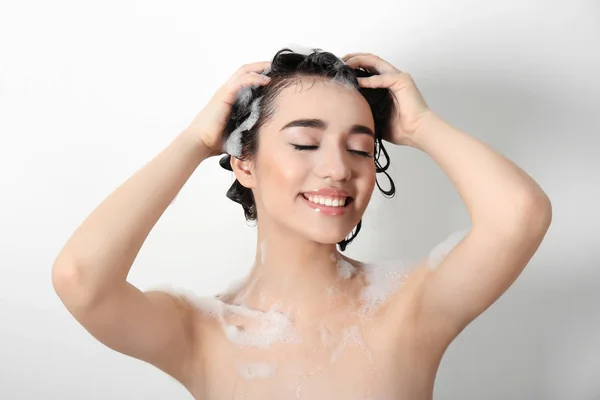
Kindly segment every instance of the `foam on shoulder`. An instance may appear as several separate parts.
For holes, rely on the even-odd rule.
[[[301,340],[289,314],[281,312],[277,303],[267,311],[252,309],[242,304],[228,304],[219,298],[213,297],[196,295],[189,290],[163,286],[160,290],[179,296],[183,296],[200,311],[218,320],[227,339],[232,343],[242,347],[267,348],[276,343],[296,343]],[[241,324],[235,324],[228,321],[231,316],[244,322]]]
[[[463,230],[458,230],[452,233],[441,242],[434,247],[429,254],[428,259],[428,267],[431,269],[436,269],[447,255],[464,239],[469,230],[467,229],[461,229]]]
[[[253,362],[255,363],[238,364],[238,370],[241,376],[246,380],[265,379],[270,377],[276,375],[277,371],[277,365],[275,364],[264,362]]]
[[[390,297],[401,285],[406,279],[411,269],[412,264],[401,261],[388,261],[365,264],[363,268],[367,284],[363,289],[361,293],[362,309],[360,310],[363,315],[368,315],[376,311],[379,306],[387,301]]]

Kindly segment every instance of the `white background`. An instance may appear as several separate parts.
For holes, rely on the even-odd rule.
[[[38,1],[0,2],[0,399],[188,399],[192,397],[171,378],[147,364],[112,351],[97,342],[68,314],[52,289],[50,273],[53,260],[77,225],[117,186],[161,150],[191,121],[216,89],[243,63],[268,60],[282,47],[292,43],[321,48],[341,57],[348,52],[374,52],[412,75],[431,107],[450,123],[484,141],[514,161],[538,181],[553,201],[554,219],[544,243],[516,284],[453,342],[443,360],[436,383],[434,399],[600,399],[600,257],[599,253],[600,141],[600,3],[596,1],[318,1],[286,2],[116,1]],[[233,175],[219,168],[215,157],[202,164],[151,233],[133,267],[129,280],[141,288],[169,284],[210,295],[248,272],[255,248],[255,228],[246,225],[241,207],[224,197]],[[376,193],[365,217],[363,231],[346,253],[361,260],[413,259],[423,256],[449,233],[470,224],[464,206],[448,179],[427,155],[416,150],[388,145],[398,194],[390,201]]]

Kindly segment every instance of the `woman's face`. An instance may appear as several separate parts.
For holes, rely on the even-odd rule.
[[[248,182],[253,191],[257,207],[258,223],[276,224],[307,239],[321,243],[334,244],[345,238],[359,222],[370,200],[374,188],[376,176],[373,156],[374,146],[374,123],[369,104],[356,89],[344,86],[329,79],[317,78],[304,78],[301,85],[293,85],[281,91],[276,101],[273,117],[259,131],[257,154],[251,162]]]

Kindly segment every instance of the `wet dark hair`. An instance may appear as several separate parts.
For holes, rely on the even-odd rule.
[[[288,48],[282,48],[273,58],[269,71],[264,74],[272,78],[268,84],[252,88],[252,100],[261,97],[258,119],[251,129],[243,132],[241,138],[241,159],[245,160],[254,156],[258,147],[258,130],[274,115],[276,99],[282,90],[300,82],[302,78],[311,77],[338,80],[351,84],[364,96],[370,106],[374,120],[375,137],[374,161],[377,173],[383,173],[388,178],[390,189],[384,190],[377,180],[377,186],[386,198],[393,197],[395,193],[395,184],[387,172],[390,162],[389,156],[383,145],[382,139],[389,126],[391,114],[394,110],[393,93],[388,89],[360,87],[357,78],[370,76],[378,74],[361,68],[352,69],[332,53],[315,49],[309,54],[300,54]],[[227,192],[227,197],[242,205],[246,220],[251,221],[257,219],[257,212],[252,190],[245,187],[236,179]],[[225,131],[232,132],[251,114],[251,102],[238,101],[234,104]],[[362,219],[348,237],[338,243],[340,250],[344,251],[349,243],[358,235],[362,224]],[[224,155],[219,162],[222,167],[231,171],[230,155]],[[382,155],[385,163],[379,162]]]

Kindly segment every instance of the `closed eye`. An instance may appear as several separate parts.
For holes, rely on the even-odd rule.
[[[319,146],[311,145],[302,145],[292,144],[295,150],[300,151],[312,150],[316,150]],[[369,152],[354,150],[347,150],[350,152],[357,155],[367,158],[372,158],[371,154],[369,154]]]
[[[372,156],[368,152],[362,151],[353,150],[349,150],[350,152],[361,156],[367,158],[371,158]]]
[[[318,148],[318,146],[310,145],[300,145],[292,144],[295,150],[301,151],[306,150],[314,150]]]

